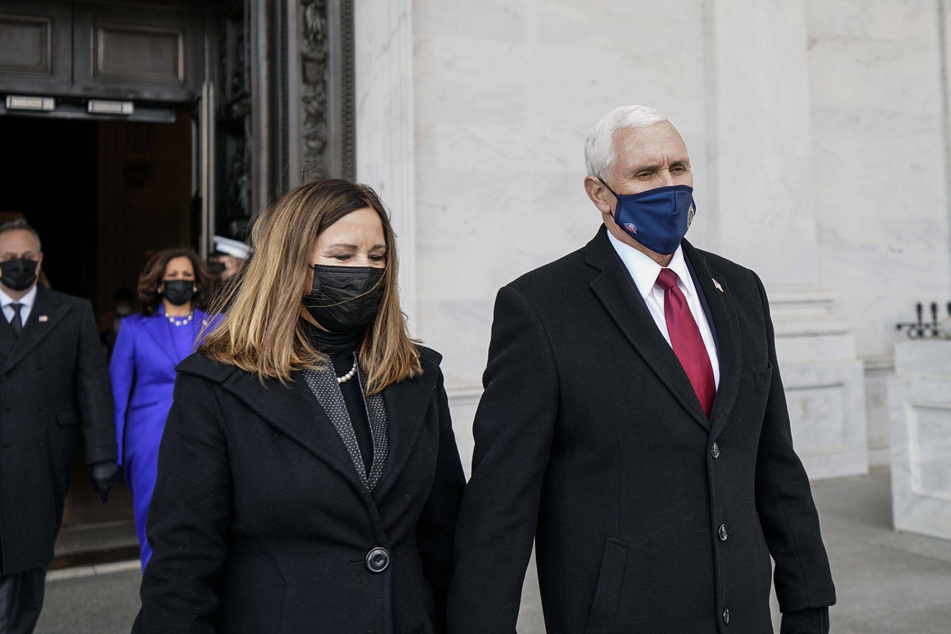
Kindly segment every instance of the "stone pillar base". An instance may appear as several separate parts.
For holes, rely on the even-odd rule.
[[[769,288],[770,307],[775,330],[777,355],[784,384],[791,422],[794,445],[811,479],[864,475],[868,472],[868,458],[863,366],[856,353],[855,339],[849,323],[832,315],[833,292],[818,286],[806,285],[776,285]]]
[[[951,540],[951,341],[921,341],[901,343],[895,346],[896,374],[888,380],[888,398],[891,436],[893,517],[895,528]]]

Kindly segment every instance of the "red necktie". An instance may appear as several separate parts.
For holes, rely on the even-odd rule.
[[[677,274],[669,268],[662,268],[656,282],[664,291],[664,303],[665,317],[672,348],[681,363],[705,413],[709,419],[714,402],[716,391],[711,361],[699,329],[691,313],[685,297],[677,284]]]

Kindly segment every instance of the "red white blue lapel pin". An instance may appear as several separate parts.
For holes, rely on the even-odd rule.
[[[724,293],[724,290],[720,284],[716,279],[712,278],[711,278],[716,289],[718,290],[722,293]]]
[[[42,323],[44,322],[48,322],[49,318],[47,315],[39,315],[38,318],[38,322]]]

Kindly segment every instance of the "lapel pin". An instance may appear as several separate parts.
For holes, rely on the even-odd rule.
[[[38,322],[47,322],[49,318],[48,317],[47,315],[41,315],[39,316],[38,317]]]
[[[724,293],[724,290],[720,284],[716,279],[712,278],[711,278],[716,289],[718,290],[722,293]]]

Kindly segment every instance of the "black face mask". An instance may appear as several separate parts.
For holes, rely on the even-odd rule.
[[[192,299],[195,293],[193,280],[163,280],[164,289],[163,296],[172,304],[178,306],[184,305]]]
[[[383,277],[385,269],[373,267],[364,267],[313,265],[314,274],[311,294],[304,296],[303,302],[304,306],[321,326],[330,331],[343,331],[357,329],[372,321],[376,315],[383,295]]]
[[[0,262],[0,281],[8,288],[14,291],[21,291],[30,288],[37,280],[36,272],[37,264],[37,260],[22,258]]]

